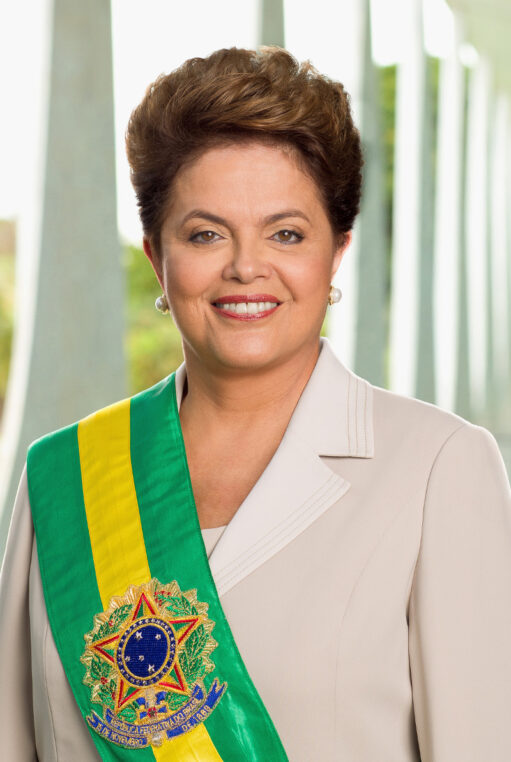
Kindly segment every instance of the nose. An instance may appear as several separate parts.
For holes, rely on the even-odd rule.
[[[249,283],[259,278],[268,278],[271,274],[271,266],[266,256],[264,244],[261,242],[248,237],[243,240],[234,240],[230,248],[228,259],[223,270],[223,278],[227,280],[235,280],[241,283]]]

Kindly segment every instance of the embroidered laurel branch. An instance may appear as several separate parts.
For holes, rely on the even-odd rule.
[[[126,604],[116,609],[110,614],[109,619],[102,624],[94,637],[93,642],[96,642],[108,636],[111,632],[115,633],[123,622],[128,618],[132,610],[132,604]]]
[[[89,674],[91,679],[95,684],[93,692],[93,700],[99,701],[103,705],[108,707],[114,710],[115,703],[114,698],[117,687],[117,676],[115,671],[106,663],[95,656],[91,661]],[[133,704],[129,704],[119,712],[119,717],[129,722],[133,721],[136,717],[136,705],[133,701]]]

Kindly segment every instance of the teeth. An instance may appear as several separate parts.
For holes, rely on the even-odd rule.
[[[237,303],[232,303],[224,304],[216,303],[216,306],[221,309],[236,314],[255,314],[275,308],[278,304],[275,302],[247,302],[249,303],[242,302]]]

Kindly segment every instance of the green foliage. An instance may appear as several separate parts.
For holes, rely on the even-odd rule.
[[[393,198],[394,150],[395,132],[395,112],[397,69],[396,65],[377,68],[378,76],[378,88],[381,123],[381,132],[384,181],[384,213],[386,224],[387,250],[390,254],[392,228]]]
[[[0,254],[0,415],[3,407],[8,375],[11,352],[13,331],[14,293],[14,256],[5,254]]]
[[[437,57],[426,56],[426,89],[425,118],[428,120],[433,139],[431,141],[430,149],[427,160],[430,165],[430,169],[432,181],[432,188],[434,194],[435,181],[437,169],[437,135],[438,113],[439,91],[439,79],[440,63]]]
[[[390,270],[393,209],[395,142],[395,121],[397,74],[396,64],[377,68],[378,82],[377,89],[380,109],[384,183],[384,213],[386,225],[386,231],[388,258],[388,270]],[[435,135],[438,115],[439,58],[426,56],[425,63],[426,92],[425,113],[424,119],[428,121],[433,136]],[[435,178],[436,166],[436,142],[434,139],[427,160],[430,165],[431,176]],[[386,281],[390,284],[390,272]]]
[[[124,259],[127,287],[125,350],[127,354],[129,373],[129,394],[134,394],[141,390],[149,387],[176,369],[182,361],[181,337],[170,316],[158,313],[154,306],[155,299],[162,293],[158,282],[149,262],[141,249],[128,244],[124,249]]]

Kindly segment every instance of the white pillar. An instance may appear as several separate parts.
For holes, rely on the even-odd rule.
[[[486,399],[487,330],[488,323],[487,296],[488,218],[488,122],[489,100],[489,67],[485,59],[481,57],[470,73],[468,111],[466,191],[466,244],[469,362],[469,370],[471,405],[470,416],[478,420],[484,415]]]
[[[468,301],[467,232],[467,220],[466,191],[468,171],[468,126],[467,109],[469,97],[469,81],[470,71],[465,64],[462,69],[463,83],[463,112],[464,118],[462,127],[461,188],[460,233],[460,242],[458,274],[458,321],[456,383],[453,410],[461,416],[470,419],[472,411],[471,404],[469,369],[469,330],[468,315],[469,305]]]
[[[384,177],[382,149],[381,119],[376,68],[372,58],[372,43],[370,5],[366,3],[362,42],[364,53],[362,62],[361,89],[361,105],[358,125],[361,132],[364,159],[361,209],[356,228],[357,266],[352,282],[358,287],[353,299],[351,367],[361,376],[382,387],[386,385],[385,365],[387,337],[386,310],[386,236],[384,210]],[[342,313],[333,308],[329,315],[330,335],[341,351],[347,340],[343,326]],[[335,282],[342,288],[344,273],[342,267]],[[347,251],[346,257],[352,258],[353,252]]]
[[[26,147],[31,159],[26,178],[25,207],[20,218],[17,256],[14,346],[3,423],[2,448],[0,452],[0,552],[1,556],[15,493],[29,442],[45,433],[65,425],[125,395],[123,344],[123,296],[121,261],[116,222],[110,6],[102,0],[89,0],[85,3],[70,3],[65,0],[45,0],[37,4],[43,43],[39,60],[33,60],[34,83],[32,99],[33,145]],[[27,19],[32,19],[32,2],[21,0],[26,6]]]
[[[508,377],[504,392],[504,405],[507,411],[510,431],[511,429],[511,322],[511,105],[508,105],[508,112],[507,151],[506,172],[506,206],[507,216],[506,235],[507,239],[506,254],[506,290],[507,312],[508,317],[506,330],[508,339],[506,352],[508,356],[509,368]]]
[[[397,74],[397,97],[396,110],[392,269],[390,320],[389,388],[398,393],[415,396],[416,380],[418,342],[419,286],[419,265],[421,230],[421,170],[423,166],[423,127],[425,90],[422,9],[421,0],[409,0],[403,7],[402,16],[399,20],[402,37],[406,41]]]
[[[283,0],[260,0],[259,11],[259,44],[264,45],[277,45],[283,48],[285,43],[284,22],[284,15]]]
[[[433,159],[437,134],[437,123],[435,116],[437,109],[437,90],[435,86],[436,68],[439,64],[431,59],[425,59],[424,78],[424,102],[421,132],[420,193],[419,206],[420,210],[419,243],[417,269],[418,274],[417,293],[417,320],[415,362],[414,375],[415,379],[414,396],[431,403],[436,403],[435,379],[436,375],[434,352],[433,319],[434,287],[434,257],[435,181]]]
[[[456,407],[456,388],[457,384],[460,301],[459,281],[461,248],[460,243],[461,228],[462,180],[464,82],[463,71],[458,52],[461,37],[459,23],[456,18],[450,50],[447,57],[440,61],[438,132],[436,173],[437,171],[435,218],[433,300],[433,320],[435,357],[434,361],[436,382],[435,401],[441,407],[452,410]]]
[[[490,317],[492,341],[491,374],[493,391],[495,395],[496,411],[497,417],[506,394],[511,396],[511,363],[509,353],[509,327],[510,317],[507,285],[509,276],[509,251],[507,210],[509,206],[509,188],[507,171],[509,160],[508,150],[509,114],[509,102],[507,96],[500,94],[497,98],[495,108],[495,119],[491,144],[491,197],[490,214],[491,248],[490,287],[492,296]]]

